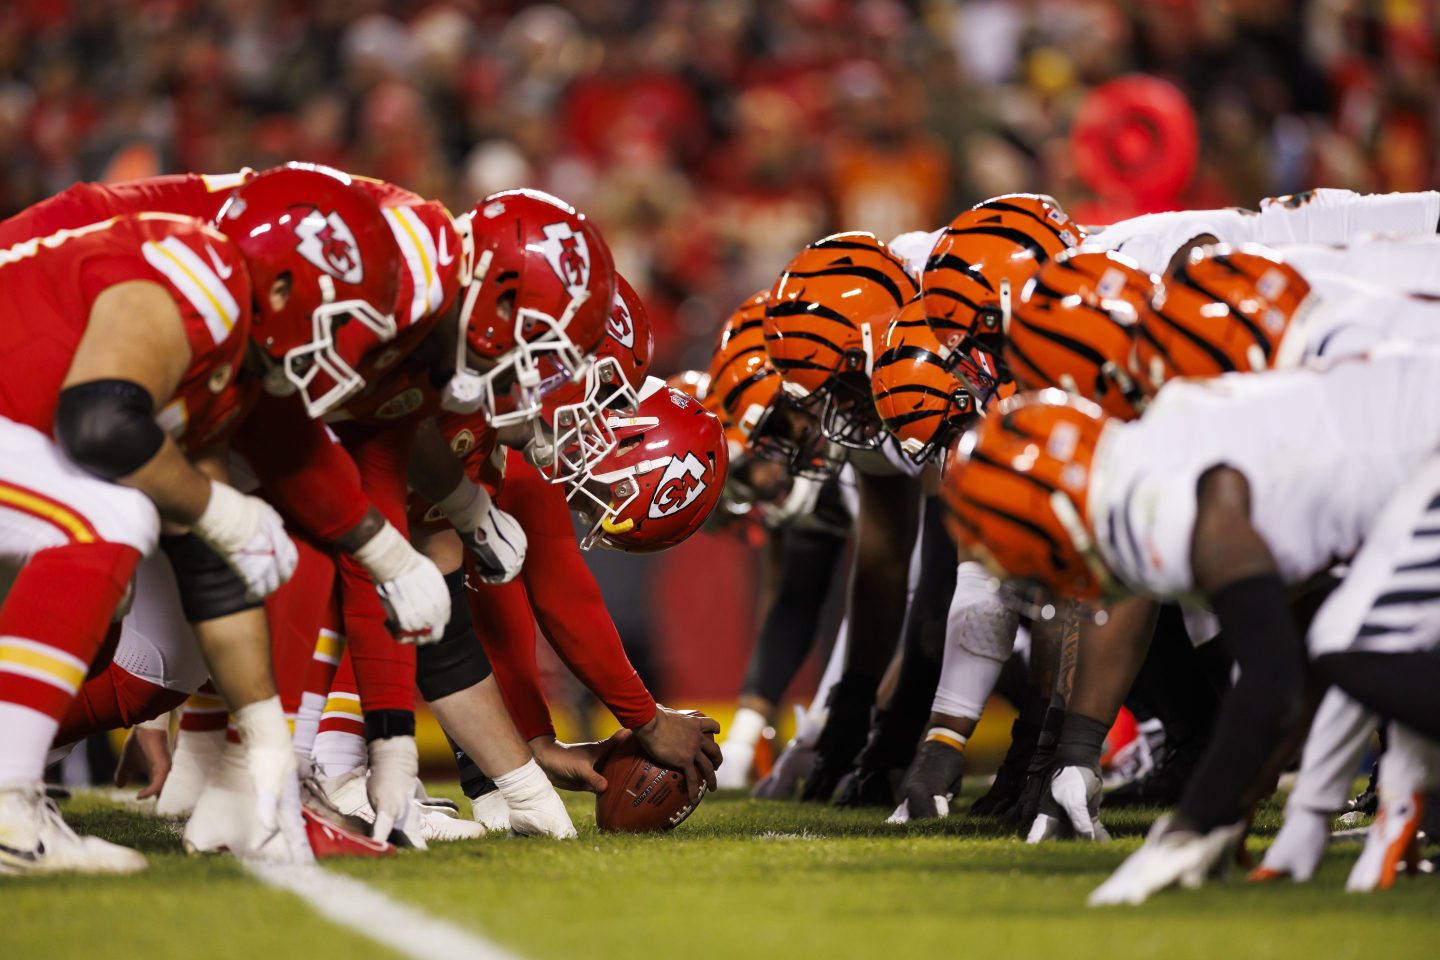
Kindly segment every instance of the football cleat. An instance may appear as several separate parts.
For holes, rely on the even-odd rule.
[[[356,818],[371,827],[375,821],[375,813],[370,803],[367,788],[367,770],[363,766],[336,777],[316,777],[313,782],[329,803],[343,815]],[[415,802],[414,807],[402,826],[398,825],[390,831],[388,838],[393,845],[425,850],[429,838],[442,841],[468,838],[479,834],[458,835],[457,831],[441,829],[431,822],[433,818],[454,819],[445,814],[429,810]]]
[[[900,790],[902,799],[899,806],[886,822],[901,823],[911,820],[930,819],[947,816],[960,785],[964,769],[964,751],[937,740],[928,740],[921,745],[903,779]]]
[[[306,835],[315,858],[329,858],[346,856],[369,857],[389,856],[395,853],[396,848],[388,843],[372,839],[365,833],[351,832],[317,814],[307,806],[302,811]]]
[[[1347,880],[1346,887],[1347,892],[1366,892],[1391,888],[1402,865],[1411,873],[1417,872],[1418,856],[1418,833],[1424,809],[1423,797],[1415,792],[1392,798],[1382,796],[1376,818],[1369,828],[1365,845]]]
[[[769,773],[755,784],[750,795],[757,799],[792,799],[798,784],[809,777],[815,766],[817,755],[816,747],[792,740],[775,761]]]
[[[147,859],[139,852],[95,837],[77,835],[63,820],[54,801],[48,797],[41,783],[15,786],[0,790],[0,874],[33,875],[66,872],[101,874],[127,874],[146,869]]]
[[[155,813],[161,816],[186,817],[192,812],[208,777],[219,761],[225,746],[225,730],[206,731],[182,729],[177,736],[170,770],[156,802]]]
[[[722,754],[722,763],[716,770],[717,788],[722,790],[731,789],[742,789],[749,785],[751,770],[756,754],[756,744],[741,742],[733,738],[728,738],[720,743]]]
[[[1284,822],[1258,868],[1251,872],[1248,879],[1253,882],[1266,882],[1288,877],[1296,882],[1305,882],[1311,879],[1322,861],[1330,836],[1330,815],[1324,812],[1303,808],[1287,809]]]
[[[471,799],[472,812],[472,820],[483,828],[484,832],[508,831],[510,827],[510,809],[503,796],[492,785],[489,790]]]
[[[1172,829],[1172,819],[1167,815],[1157,820],[1141,848],[1127,858],[1108,879],[1091,893],[1087,901],[1089,906],[1098,906],[1142,903],[1154,894],[1177,884],[1189,889],[1199,888],[1210,877],[1223,874],[1231,861],[1231,853],[1243,835],[1245,823],[1217,827],[1203,834],[1188,830]]]

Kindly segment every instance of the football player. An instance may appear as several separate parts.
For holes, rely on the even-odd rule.
[[[113,216],[17,243],[5,251],[18,288],[37,292],[7,320],[12,348],[26,355],[7,364],[5,434],[16,447],[7,508],[14,516],[8,562],[20,570],[0,615],[8,639],[0,677],[0,711],[7,711],[1,860],[9,871],[89,870],[128,871],[145,866],[135,852],[70,833],[37,784],[46,749],[139,562],[156,545],[159,519],[186,527],[237,576],[250,603],[274,591],[292,572],[296,554],[274,509],[207,475],[190,457],[224,477],[223,459],[201,454],[222,444],[252,403],[255,386],[272,370],[281,384],[289,355],[323,353],[331,345],[315,341],[311,315],[343,289],[346,307],[384,326],[393,305],[396,255],[373,204],[328,177],[318,200],[336,203],[336,217],[295,215],[274,203],[273,181],[256,186],[253,205],[235,210],[219,231],[191,218],[160,213]],[[228,692],[262,789],[283,792],[289,747],[279,705],[261,684]],[[271,833],[300,826],[298,817],[283,825],[273,803],[261,812]],[[368,265],[374,280],[358,283]]]
[[[1244,816],[1302,714],[1307,658],[1319,676],[1424,736],[1440,733],[1432,700],[1420,690],[1436,674],[1434,593],[1415,587],[1426,566],[1428,511],[1436,496],[1440,420],[1417,412],[1403,399],[1440,372],[1436,353],[1414,349],[1337,361],[1330,368],[1172,383],[1139,421],[1109,419],[1094,405],[1053,390],[1008,401],[961,448],[944,486],[958,540],[1006,576],[1037,581],[1063,594],[1089,599],[1133,594],[1206,603],[1221,621],[1220,641],[1240,666],[1240,680],[1226,698],[1213,738],[1174,816],[1159,820],[1145,845],[1091,896],[1092,904],[1138,902],[1176,882],[1195,886],[1226,860],[1243,830]],[[1324,603],[1304,639],[1290,616],[1285,589],[1328,569],[1336,556],[1353,557],[1348,577]],[[1370,842],[1380,844],[1381,886],[1393,881],[1394,849],[1409,841],[1401,824],[1412,823],[1414,796],[1407,795],[1381,816]],[[1427,750],[1407,731],[1397,739],[1415,785],[1429,777]]]

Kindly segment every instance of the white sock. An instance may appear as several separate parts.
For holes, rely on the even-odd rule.
[[[738,709],[726,734],[725,745],[733,747],[738,746],[753,748],[768,724],[764,714],[750,708],[743,707]]]
[[[59,726],[59,721],[31,708],[10,702],[0,702],[0,731],[4,732],[0,740],[0,787],[35,783],[42,780],[50,747]]]
[[[365,765],[368,757],[364,736],[341,731],[326,730],[316,734],[313,751],[316,764],[322,776],[329,778],[340,776]]]
[[[531,759],[526,764],[494,779],[498,790],[509,806],[513,807],[526,805],[537,798],[553,791],[550,782],[535,760]]]
[[[308,691],[302,693],[302,700],[295,719],[294,740],[294,747],[297,754],[303,757],[309,757],[313,755],[318,730],[327,698],[324,694]]]

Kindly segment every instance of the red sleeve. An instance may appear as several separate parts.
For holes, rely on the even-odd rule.
[[[416,661],[414,646],[397,643],[386,628],[384,608],[366,571],[349,555],[342,555],[338,562],[345,633],[364,710],[368,713],[378,710],[413,710]],[[415,424],[399,422],[381,428],[354,424],[337,424],[336,430],[359,471],[362,486],[370,502],[403,534],[407,536],[406,497],[406,478]]]
[[[370,502],[361,485],[360,474],[352,457],[327,433],[324,425],[307,417],[296,398],[278,398],[264,395],[239,429],[233,444],[252,466],[268,500],[315,538],[330,544],[355,528],[369,511]]]
[[[561,485],[549,484],[520,455],[512,453],[507,463],[506,482],[497,504],[516,518],[526,532],[529,546],[522,576],[542,632],[571,671],[607,706],[623,726],[633,729],[648,723],[655,715],[656,703],[630,662],[595,579],[581,557]]]
[[[484,648],[507,708],[521,736],[527,741],[538,736],[554,736],[554,730],[539,673],[535,649],[535,622],[523,582],[517,579],[506,584],[493,585],[480,582],[470,567],[472,562],[467,555],[468,590],[467,596],[474,632]]]

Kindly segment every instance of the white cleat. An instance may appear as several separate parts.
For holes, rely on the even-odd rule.
[[[0,789],[0,874],[33,875],[67,872],[98,874],[129,874],[145,869],[148,861],[140,852],[91,836],[77,835],[63,820],[53,800],[47,798],[42,783],[32,783]]]
[[[160,816],[185,817],[191,814],[209,775],[219,762],[225,746],[225,730],[207,731],[182,730],[177,737],[171,768],[156,802],[155,813]]]
[[[182,834],[182,846],[191,854],[228,852],[238,857],[277,863],[311,863],[313,857],[299,812],[298,787],[293,810],[281,809],[282,823],[293,817],[290,827],[267,831],[262,827],[258,816],[255,783],[246,760],[244,744],[227,742],[196,802]]]
[[[1188,889],[1199,888],[1210,876],[1221,874],[1227,868],[1234,849],[1244,832],[1244,823],[1218,827],[1204,834],[1170,828],[1171,819],[1167,816],[1156,821],[1142,847],[1124,861],[1104,883],[1089,895],[1088,906],[1140,904],[1154,894],[1177,884]]]
[[[749,786],[756,750],[755,743],[747,744],[728,739],[720,744],[722,755],[722,764],[715,770],[718,789],[743,789]]]
[[[492,789],[471,800],[472,820],[481,826],[485,832],[509,831],[510,827],[510,809],[504,798],[497,789]]]
[[[1251,882],[1266,882],[1288,877],[1296,882],[1307,882],[1313,877],[1323,859],[1330,837],[1330,814],[1306,808],[1292,808],[1287,810],[1284,823],[1265,855],[1260,866],[1249,875]]]
[[[1390,799],[1382,793],[1380,805],[1375,819],[1367,832],[1365,845],[1347,880],[1346,892],[1366,892],[1391,888],[1402,866],[1413,871],[1418,858],[1417,835],[1423,812],[1423,800],[1420,794],[1406,794]]]

